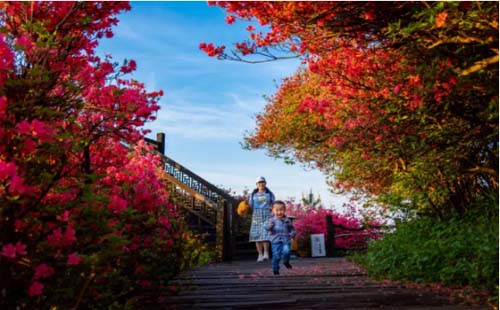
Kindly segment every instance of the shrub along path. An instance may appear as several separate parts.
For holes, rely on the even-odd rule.
[[[361,310],[374,308],[412,310],[433,310],[437,309],[456,310],[489,309],[484,307],[450,304],[447,298],[429,290],[409,288],[399,284],[370,280],[362,269],[342,258],[300,258],[291,261],[294,269],[288,270],[281,266],[280,276],[273,276],[270,262],[258,264],[254,261],[239,261],[209,265],[182,274],[176,281],[179,285],[179,291],[176,295],[157,298],[145,298],[141,303],[144,309],[335,309],[354,309]]]

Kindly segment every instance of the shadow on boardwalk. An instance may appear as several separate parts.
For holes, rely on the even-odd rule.
[[[481,307],[449,304],[446,297],[427,291],[422,291],[393,284],[386,284],[369,279],[363,271],[355,265],[342,258],[310,258],[292,260],[293,269],[288,270],[281,266],[281,275],[273,276],[269,262],[258,264],[254,261],[239,261],[209,265],[183,274],[176,281],[180,286],[180,292],[175,296],[170,296],[153,301],[143,303],[144,309],[336,309],[355,309],[359,310],[379,308],[384,309],[425,310],[442,309],[471,310],[488,309],[488,307]]]

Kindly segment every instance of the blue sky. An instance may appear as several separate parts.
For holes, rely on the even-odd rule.
[[[283,78],[292,75],[300,65],[298,60],[278,61],[260,64],[250,64],[219,60],[209,57],[197,48],[200,42],[230,45],[247,37],[246,24],[240,21],[228,26],[224,19],[226,15],[221,8],[210,6],[205,2],[131,2],[131,11],[122,13],[113,38],[102,40],[97,50],[99,55],[110,53],[115,61],[120,62],[124,59],[135,59],[138,69],[132,77],[144,83],[149,90],[163,90],[165,94],[159,102],[161,107],[156,120],[144,126],[152,131],[150,137],[155,138],[158,131],[166,134],[166,155],[170,157],[213,184],[231,189],[240,195],[245,188],[254,189],[257,176],[266,176],[269,187],[280,200],[294,197],[298,200],[311,189],[315,195],[319,194],[326,206],[340,207],[345,198],[332,195],[328,191],[324,176],[319,171],[309,171],[298,165],[291,166],[267,156],[264,150],[251,151],[243,150],[240,144],[246,131],[252,131],[255,126],[254,118],[265,106],[264,95],[272,95]]]

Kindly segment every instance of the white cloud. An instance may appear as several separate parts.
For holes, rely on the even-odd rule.
[[[230,98],[236,108],[246,113],[251,114],[262,111],[266,103],[265,99],[261,96],[254,95],[250,94],[244,94],[232,92],[229,92],[225,95]],[[255,91],[251,92],[254,93]]]
[[[161,109],[158,113],[156,121],[146,126],[155,131],[161,131],[167,134],[189,139],[231,139],[238,142],[243,139],[244,133],[254,129],[255,125],[255,115],[263,110],[266,103],[265,99],[258,92],[255,88],[242,84],[236,89],[228,91],[227,88],[218,86],[213,88],[203,89],[195,85],[188,85],[181,88],[167,90],[160,102]]]
[[[233,139],[240,140],[245,130],[250,129],[253,125],[253,120],[248,114],[238,108],[238,104],[230,102],[222,103],[215,105],[209,103],[205,104],[201,101],[199,93],[195,94],[185,90],[183,90],[178,93],[173,92],[167,95],[165,99],[166,103],[158,113],[156,121],[146,126],[149,128],[157,128],[169,135],[175,135],[182,138],[193,139]]]
[[[278,199],[287,200],[293,197],[296,202],[300,202],[302,196],[306,196],[311,189],[315,197],[319,196],[325,207],[333,207],[337,210],[342,210],[342,204],[348,202],[348,198],[343,196],[331,194],[326,187],[323,177],[315,171],[304,171],[299,167],[290,167],[285,171],[281,175],[272,169],[267,170],[268,173],[262,173],[268,180],[268,186],[275,194]],[[249,167],[241,169],[241,164],[236,170],[230,171],[220,167],[213,169],[204,169],[196,170],[208,181],[217,186],[221,186],[226,189],[230,189],[238,194],[242,194],[245,189],[252,190],[255,186],[254,181],[256,177],[260,175],[255,167]],[[295,173],[290,174],[290,170],[295,171]]]

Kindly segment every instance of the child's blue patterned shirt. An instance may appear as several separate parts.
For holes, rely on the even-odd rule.
[[[295,228],[294,228],[291,220],[286,216],[282,221],[274,215],[268,222],[264,228],[270,232],[270,242],[273,243],[283,242],[285,243],[290,242],[291,239],[295,237],[296,233]],[[275,224],[270,228],[271,223]]]

